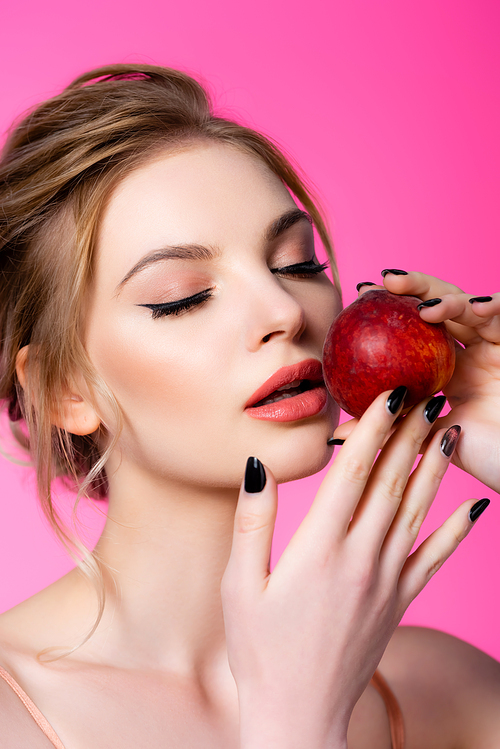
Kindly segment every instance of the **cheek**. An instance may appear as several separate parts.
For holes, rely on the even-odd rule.
[[[175,433],[193,431],[208,411],[217,409],[223,398],[227,399],[229,393],[221,385],[227,378],[231,345],[215,335],[213,330],[192,330],[186,321],[137,319],[101,325],[88,338],[87,348],[91,359],[98,372],[117,400],[124,414],[126,432],[135,434],[137,438],[146,434],[162,434],[163,439]]]
[[[325,285],[317,289],[313,300],[309,300],[309,306],[308,315],[309,325],[314,334],[314,337],[321,340],[321,344],[323,344],[330,326],[342,309],[342,304],[340,295],[335,286],[331,284]]]
[[[118,444],[119,462],[137,466],[153,475],[196,484],[239,485],[243,462],[235,449],[242,426],[243,396],[233,385],[237,379],[235,350],[237,342],[228,335],[221,337],[217,326],[212,325],[193,328],[192,335],[183,335],[160,319],[143,325],[101,328],[88,344],[87,348],[95,367],[117,400],[123,414],[124,421]],[[111,436],[115,433],[113,420],[109,421]]]

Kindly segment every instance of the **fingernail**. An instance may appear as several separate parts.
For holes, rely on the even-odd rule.
[[[484,303],[492,301],[492,297],[490,296],[482,296],[478,297],[474,297],[469,299],[469,303],[479,302],[480,303]]]
[[[484,498],[474,504],[469,512],[468,518],[471,522],[475,522],[488,506],[490,503],[490,499]]]
[[[444,395],[440,395],[433,398],[429,401],[424,410],[424,417],[427,423],[431,424],[435,422],[442,410],[446,402],[446,398]]]
[[[386,275],[390,273],[390,274],[399,275],[405,275],[409,274],[406,271],[398,269],[385,269],[381,271],[381,275],[385,278]]]
[[[417,310],[420,310],[425,307],[432,307],[442,302],[442,298],[435,298],[431,299],[421,303],[417,306]]]
[[[395,415],[399,410],[407,394],[408,390],[405,386],[399,386],[390,394],[386,402],[386,405],[391,415]]]
[[[257,457],[249,457],[246,466],[244,484],[244,488],[247,493],[258,493],[262,491],[266,483],[266,476],[264,466]]]
[[[375,283],[367,281],[363,282],[361,282],[356,285],[356,289],[359,293],[360,288],[365,285],[369,286],[373,286],[376,285]]]
[[[327,441],[327,445],[331,446],[336,445],[343,445],[345,441],[346,440],[341,439],[329,438]]]
[[[448,458],[451,457],[452,453],[453,453],[459,438],[461,431],[461,427],[458,425],[452,425],[445,433],[440,444],[440,448],[444,456]]]

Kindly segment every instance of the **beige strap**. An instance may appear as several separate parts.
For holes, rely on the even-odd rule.
[[[401,709],[397,700],[394,694],[386,681],[379,671],[377,670],[372,678],[371,683],[381,696],[385,703],[388,715],[391,733],[392,749],[404,749],[405,741],[404,721]]]
[[[42,731],[51,742],[56,749],[64,749],[64,746],[52,727],[44,716],[24,691],[17,683],[9,673],[0,666],[0,677],[5,680],[20,699]]]

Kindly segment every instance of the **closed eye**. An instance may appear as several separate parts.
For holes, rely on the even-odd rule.
[[[152,318],[155,319],[169,315],[179,315],[193,307],[201,304],[209,299],[212,295],[213,288],[204,290],[188,298],[170,302],[158,304],[141,304],[136,306],[145,307],[152,310]]]
[[[285,275],[299,277],[304,277],[304,278],[313,276],[322,272],[329,266],[329,262],[327,261],[321,264],[317,264],[314,260],[304,262],[279,268],[271,269],[271,273],[279,275]]]
[[[175,301],[157,304],[140,304],[136,306],[148,308],[152,311],[152,319],[157,319],[164,316],[173,315],[179,316],[193,307],[201,305],[214,295],[212,295],[213,288],[202,291],[190,297]],[[329,265],[328,261],[318,265],[313,259],[305,262],[279,268],[270,269],[272,274],[304,278],[309,278],[324,271]]]

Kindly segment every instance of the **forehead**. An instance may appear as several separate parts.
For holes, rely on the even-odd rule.
[[[120,246],[119,265],[124,267],[134,263],[142,254],[165,244],[188,242],[221,246],[241,242],[245,237],[263,233],[268,224],[285,210],[296,206],[282,182],[260,159],[231,146],[215,144],[201,144],[173,153],[165,153],[137,169],[125,178],[115,190],[104,213],[99,233],[98,255],[107,255],[108,248]]]

